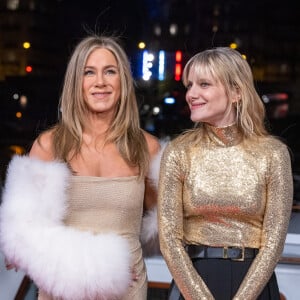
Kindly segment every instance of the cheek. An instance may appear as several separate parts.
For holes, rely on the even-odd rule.
[[[121,85],[120,81],[116,81],[114,85],[116,94],[117,94],[117,97],[120,98],[121,94]]]
[[[186,92],[185,99],[188,105],[190,102],[190,96],[189,92]]]
[[[87,80],[83,80],[82,85],[82,89],[83,93],[86,93],[88,89],[89,85]]]

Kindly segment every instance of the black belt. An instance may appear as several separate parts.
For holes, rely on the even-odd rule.
[[[258,249],[251,248],[237,247],[212,247],[200,245],[188,245],[187,247],[186,245],[186,250],[190,257],[191,258],[216,258],[229,259],[237,261],[244,261],[244,259],[255,258],[256,254],[258,253]]]

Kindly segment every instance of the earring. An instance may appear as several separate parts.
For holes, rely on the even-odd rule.
[[[236,121],[238,122],[240,114],[240,101],[236,101],[238,102],[234,102],[236,109]]]

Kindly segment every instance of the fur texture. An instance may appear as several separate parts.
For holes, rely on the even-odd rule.
[[[131,279],[129,247],[125,239],[115,234],[101,234],[95,235],[89,232],[80,231],[64,225],[63,220],[67,207],[65,192],[69,181],[70,173],[65,163],[53,162],[45,162],[24,156],[15,156],[9,164],[0,211],[0,246],[7,260],[11,262],[28,274],[39,287],[54,296],[65,300],[114,299],[119,299],[128,289]]]
[[[142,219],[141,238],[140,238],[144,257],[148,257],[161,254],[160,253],[160,249],[158,235],[157,213],[157,207],[155,206],[154,208],[146,212]]]
[[[143,250],[144,256],[151,256],[160,254],[159,242],[158,237],[157,211],[157,206],[156,206],[145,213],[142,221],[141,238],[141,242]],[[151,161],[149,171],[148,177],[151,183],[157,191],[158,190],[159,176],[160,164],[162,155],[165,148],[168,142],[160,141],[161,149]]]
[[[156,189],[158,189],[159,178],[160,166],[162,155],[168,143],[168,141],[160,140],[160,145],[161,147],[159,151],[153,158],[150,163],[150,165],[148,177]]]

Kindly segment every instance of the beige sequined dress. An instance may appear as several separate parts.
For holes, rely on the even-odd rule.
[[[248,142],[242,140],[235,125],[225,128],[216,128],[205,126],[198,129],[197,135],[188,134],[171,141],[164,153],[161,165],[158,204],[159,229],[161,250],[167,263],[172,275],[185,298],[190,300],[213,299],[212,295],[194,268],[184,248],[185,244],[205,245],[218,247],[231,246],[259,248],[260,250],[236,294],[234,300],[256,299],[268,281],[282,253],[290,217],[293,195],[290,157],[286,146],[278,140],[272,137],[261,137]]]
[[[91,177],[83,176],[73,176],[71,182],[69,198],[69,208],[65,224],[83,230],[91,231],[95,233],[116,233],[128,239],[132,257],[132,267],[138,276],[138,280],[133,282],[126,297],[119,300],[145,300],[147,297],[147,279],[139,237],[143,210],[144,188],[145,190],[144,181],[138,180],[137,176],[112,178]],[[43,291],[39,291],[39,300],[58,300],[46,295]]]

